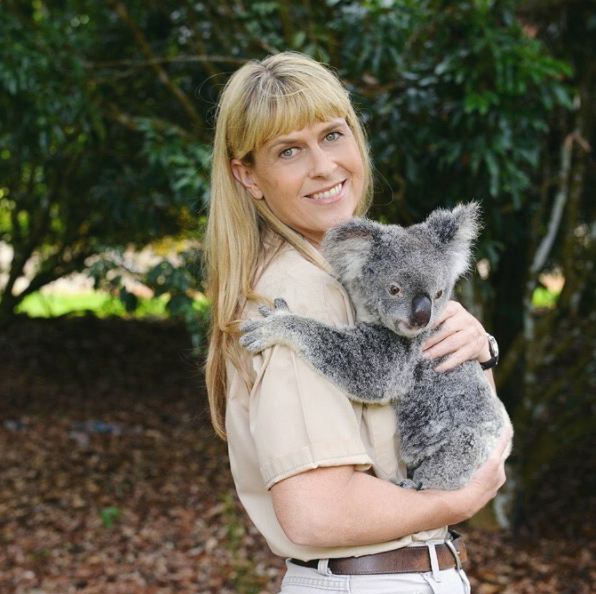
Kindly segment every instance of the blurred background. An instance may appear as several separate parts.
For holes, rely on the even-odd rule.
[[[0,1],[0,487],[0,591],[9,593],[277,592],[284,561],[273,558],[237,503],[227,466],[226,449],[209,428],[201,370],[209,305],[201,290],[201,241],[209,198],[210,147],[218,95],[230,74],[247,60],[289,49],[309,54],[333,66],[349,89],[369,136],[376,173],[376,194],[371,218],[405,225],[419,221],[434,208],[477,199],[482,204],[484,229],[476,248],[476,269],[459,288],[459,298],[499,340],[502,356],[494,375],[517,431],[507,487],[493,506],[464,528],[472,549],[471,579],[478,593],[596,592],[594,547],[596,499],[596,157],[596,3],[592,0],[327,0],[315,1],[177,0],[4,0]]]

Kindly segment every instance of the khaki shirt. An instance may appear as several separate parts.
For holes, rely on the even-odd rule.
[[[249,390],[236,368],[228,364],[228,394],[226,424],[231,469],[239,497],[248,514],[275,554],[304,560],[364,555],[398,548],[419,541],[444,538],[446,529],[420,533],[398,540],[370,545],[331,548],[307,547],[294,544],[286,536],[276,518],[269,490],[276,482],[310,469],[351,464],[358,470],[370,472],[382,479],[396,482],[405,476],[405,469],[397,456],[394,413],[391,406],[367,405],[351,402],[341,390],[317,372],[286,347],[275,346],[252,358],[256,380]],[[354,324],[354,311],[342,285],[325,272],[307,261],[294,249],[287,246],[268,265],[255,287],[257,293],[271,299],[281,297],[286,300],[291,311],[338,326]],[[252,303],[246,310],[245,318],[261,317]]]

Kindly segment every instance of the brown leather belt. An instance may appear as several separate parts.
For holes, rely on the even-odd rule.
[[[328,568],[333,574],[344,575],[356,575],[402,573],[422,573],[432,571],[431,560],[429,546],[410,546],[390,551],[356,557],[328,559]],[[467,559],[465,544],[458,534],[452,532],[452,539],[440,544],[435,545],[439,570],[450,569],[461,566]],[[317,568],[319,560],[302,561],[291,558],[291,562],[304,567]]]

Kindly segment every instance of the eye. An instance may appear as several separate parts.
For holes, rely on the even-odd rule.
[[[435,299],[439,299],[443,294],[443,290],[439,290],[436,295],[435,298]]]
[[[332,142],[340,138],[343,135],[338,131],[333,131],[326,135],[325,138],[328,141]]]
[[[280,152],[280,157],[284,158],[288,158],[293,157],[296,153],[298,149],[295,147],[289,147]]]
[[[390,294],[394,296],[398,296],[401,294],[401,290],[399,286],[394,284],[391,284],[388,289]]]

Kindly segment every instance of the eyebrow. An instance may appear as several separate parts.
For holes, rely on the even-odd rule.
[[[289,135],[280,137],[277,141],[267,147],[267,153],[281,146],[289,144],[293,144],[300,141],[300,139]],[[336,120],[328,123],[321,131],[321,135],[325,135],[327,133],[339,127],[347,126],[347,124],[343,118],[339,118]]]

